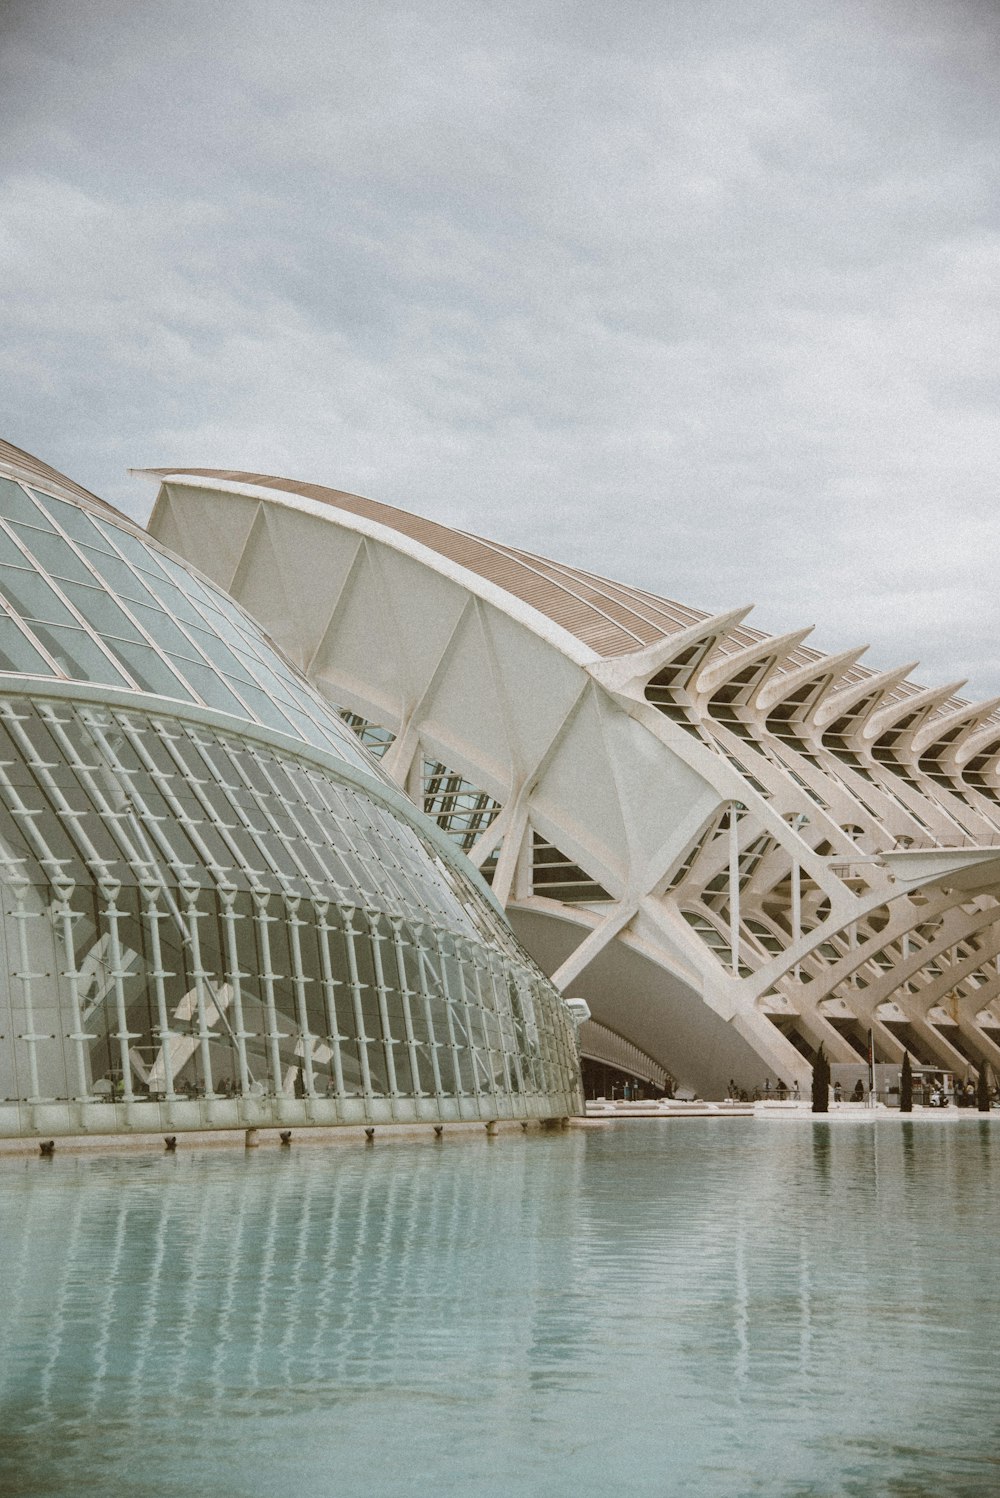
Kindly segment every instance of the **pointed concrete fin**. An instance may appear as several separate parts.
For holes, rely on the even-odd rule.
[[[911,751],[919,757],[935,744],[944,735],[964,723],[968,723],[968,729],[973,730],[1000,705],[1000,696],[983,702],[968,704],[938,718],[921,728],[914,737]]]
[[[880,697],[904,680],[920,665],[915,661],[870,676],[823,698],[817,707],[813,719],[816,728],[821,731],[846,714],[859,703],[875,693]],[[869,707],[863,716],[867,717],[879,708],[877,702]]]
[[[973,726],[967,735],[960,739],[955,751],[955,766],[960,770],[973,758],[995,745],[1000,752],[1000,721],[994,721],[980,726]]]
[[[718,638],[737,625],[750,613],[753,606],[749,605],[714,615],[640,649],[621,656],[598,659],[587,668],[594,679],[609,690],[622,692],[634,684],[645,685],[651,677],[692,646],[710,638]]]
[[[924,716],[940,703],[955,695],[967,683],[965,678],[936,688],[928,688],[873,712],[866,721],[863,733],[864,740],[874,741],[900,721],[914,713]]]
[[[769,636],[733,654],[712,662],[700,673],[694,687],[698,693],[709,696],[749,665],[769,659],[776,662],[786,656],[808,637],[815,626],[810,626],[779,636]]]
[[[843,672],[858,661],[869,647],[865,645],[830,656],[823,656],[818,660],[767,682],[761,690],[754,706],[765,715],[802,687],[827,675],[829,679],[823,696],[830,691],[834,683]]]
[[[993,711],[995,707],[1000,706],[1000,697],[992,697],[984,703],[967,703],[962,707],[955,707],[951,713],[945,713],[939,718],[934,718],[913,735],[913,743],[909,746],[917,756],[934,747],[938,740],[966,722],[973,728]]]

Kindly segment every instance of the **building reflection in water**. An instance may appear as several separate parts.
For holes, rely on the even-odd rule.
[[[743,1471],[767,1470],[774,1495],[806,1492],[812,1471],[865,1475],[872,1491],[979,1471],[994,1455],[991,1375],[998,1370],[991,1329],[1000,1308],[990,1268],[1000,1220],[990,1143],[979,1125],[842,1128],[688,1121],[608,1130],[378,1147],[337,1146],[3,1162],[0,1231],[0,1489],[21,1495],[132,1494],[145,1498],[207,1488],[248,1498],[287,1491],[470,1494],[606,1491],[607,1481],[647,1494],[664,1471],[698,1498],[736,1490]],[[934,1402],[927,1403],[927,1368],[934,1368]]]

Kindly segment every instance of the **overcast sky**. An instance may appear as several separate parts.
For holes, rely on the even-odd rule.
[[[1000,469],[1000,6],[992,0],[730,0],[506,0],[496,4],[316,0],[0,0],[0,253],[2,434],[134,514],[145,515],[153,494],[125,469],[167,463],[259,468],[362,493],[709,608],[758,602],[751,623],[775,631],[816,623],[812,644],[831,651],[866,642],[876,669],[920,657],[923,682],[970,677],[966,696],[1000,693],[997,482]]]

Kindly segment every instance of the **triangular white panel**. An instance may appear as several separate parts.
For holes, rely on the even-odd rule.
[[[510,784],[511,765],[506,724],[493,680],[488,649],[477,608],[470,604],[448,645],[442,666],[420,706],[417,725],[423,739],[451,751],[458,759],[448,759],[486,789],[499,783],[505,788]],[[474,767],[481,765],[488,774],[477,781]]]
[[[487,607],[483,611],[484,624],[489,638],[519,768],[526,772],[537,764],[547,750],[586,683],[586,676],[578,667],[528,630],[497,610]]]
[[[379,581],[379,598],[391,621],[400,653],[406,664],[406,679],[413,703],[419,701],[430,684],[468,599],[467,593],[456,584],[387,546],[369,543],[369,550]]]
[[[335,612],[310,668],[310,674],[321,687],[330,689],[335,697],[337,684],[342,683],[355,687],[366,700],[385,703],[392,708],[392,719],[397,722],[404,693],[398,665],[398,644],[379,604],[378,581],[367,549],[363,543],[341,593]]]
[[[583,699],[545,768],[532,798],[531,813],[533,822],[538,818],[539,830],[603,883],[604,868],[617,875],[619,885],[624,881],[628,863],[628,841],[603,732],[596,686]]]
[[[258,500],[183,486],[168,485],[169,502],[168,517],[157,521],[156,536],[165,545],[181,553],[205,574],[229,592],[245,544],[259,507]]]
[[[279,573],[285,597],[291,606],[278,643],[301,669],[307,670],[326,631],[360,545],[358,536],[313,517],[271,505],[267,513],[273,552],[273,562]]]
[[[637,874],[649,863],[682,821],[698,810],[706,815],[718,801],[718,792],[682,760],[656,741],[644,726],[622,713],[604,710],[601,715],[603,736],[618,798],[632,851],[632,866]]]
[[[287,591],[281,569],[276,564],[272,524],[267,507],[259,506],[250,534],[246,539],[241,558],[230,587],[231,593],[283,649],[295,626],[295,598]]]

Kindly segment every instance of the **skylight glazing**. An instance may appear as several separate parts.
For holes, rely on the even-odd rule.
[[[0,670],[9,673],[84,681],[201,705],[288,735],[379,775],[372,761],[333,710],[285,662],[250,618],[220,591],[123,526],[58,497],[0,477]]]

